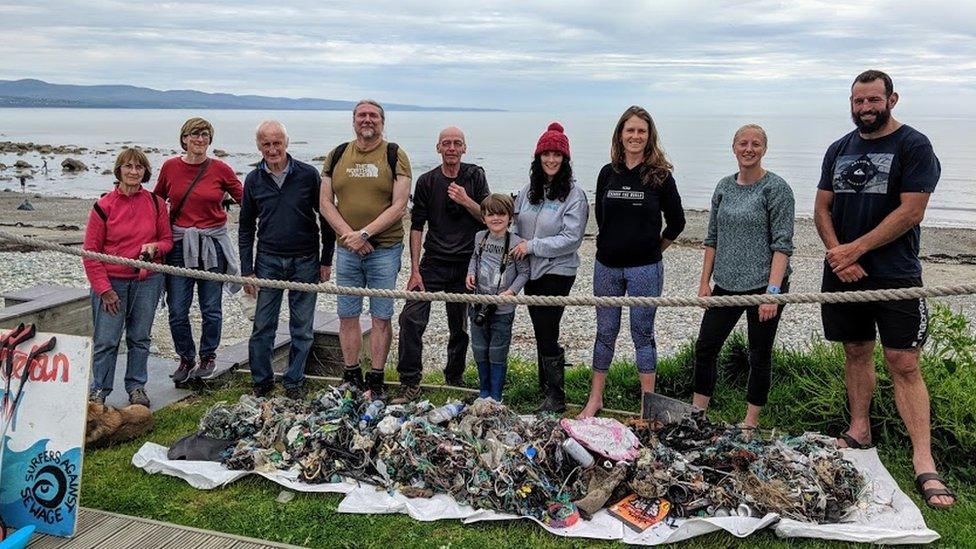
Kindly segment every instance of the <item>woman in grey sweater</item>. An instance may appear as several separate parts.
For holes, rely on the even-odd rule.
[[[767,149],[767,135],[759,125],[747,124],[734,134],[732,148],[738,164],[738,172],[720,180],[713,195],[707,236],[704,241],[704,258],[698,296],[714,295],[777,294],[788,290],[789,258],[793,251],[794,201],[792,190],[783,179],[762,167],[762,159]],[[761,409],[766,403],[770,384],[772,347],[783,306],[764,304],[750,307],[718,307],[705,310],[696,344],[693,404],[706,410],[716,383],[718,353],[744,311],[748,315],[749,377],[747,388],[747,410],[743,426],[757,427]]]
[[[570,158],[569,142],[560,124],[553,122],[538,141],[530,172],[530,183],[520,191],[515,203],[515,233],[524,240],[513,248],[511,254],[517,260],[529,258],[530,278],[524,289],[526,295],[567,296],[573,284],[580,261],[578,253],[586,227],[589,209],[586,195],[573,179]],[[560,306],[528,306],[537,344],[540,389],[545,396],[537,411],[561,413],[565,412],[564,373],[565,362],[563,349],[558,343],[560,323],[564,308]]]

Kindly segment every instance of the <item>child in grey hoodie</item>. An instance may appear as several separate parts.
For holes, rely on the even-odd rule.
[[[512,198],[504,194],[492,194],[481,202],[481,211],[488,229],[477,232],[474,241],[474,252],[469,263],[466,287],[478,294],[495,295],[516,295],[529,279],[529,263],[527,259],[515,260],[509,252],[523,241],[508,230],[513,216],[514,206]],[[515,304],[480,304],[470,308],[472,350],[479,373],[480,398],[489,397],[501,402],[507,368],[507,361],[515,310]]]

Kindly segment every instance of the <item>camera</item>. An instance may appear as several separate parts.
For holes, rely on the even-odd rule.
[[[472,322],[479,326],[483,326],[497,310],[497,304],[475,304],[475,315]]]

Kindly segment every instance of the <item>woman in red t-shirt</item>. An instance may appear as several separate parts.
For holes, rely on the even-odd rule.
[[[169,202],[174,245],[166,264],[223,273],[240,273],[235,246],[226,231],[227,216],[222,206],[227,193],[239,204],[243,193],[242,184],[231,167],[222,161],[206,156],[214,134],[214,128],[208,121],[196,117],[185,121],[180,132],[180,143],[185,153],[163,163],[154,192]],[[213,374],[217,347],[220,341],[222,318],[222,283],[172,275],[166,275],[166,292],[170,327],[175,349],[180,358],[179,366],[171,377],[177,385],[193,378],[208,378]],[[199,349],[200,363],[196,363],[197,352],[189,320],[189,310],[192,303],[194,286],[197,290],[202,319]]]

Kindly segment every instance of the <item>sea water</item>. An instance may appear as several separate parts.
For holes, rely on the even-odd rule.
[[[0,109],[0,141],[88,147],[86,154],[73,155],[93,169],[78,174],[62,173],[63,154],[48,159],[48,174],[40,170],[42,156],[34,151],[21,156],[0,152],[0,162],[10,166],[20,158],[34,165],[31,193],[95,197],[112,188],[113,177],[101,173],[112,168],[115,155],[124,145],[160,148],[149,157],[154,169],[180,149],[178,131],[188,117],[203,116],[216,126],[212,148],[228,152],[224,160],[244,176],[260,158],[253,141],[255,128],[264,119],[277,119],[286,124],[291,141],[289,152],[297,159],[321,166],[314,158],[323,156],[334,146],[353,137],[351,112],[341,111],[159,110],[123,109]],[[409,153],[415,178],[441,162],[434,148],[440,128],[456,124],[466,133],[468,148],[464,160],[484,166],[492,191],[516,192],[525,185],[537,138],[551,121],[560,121],[570,141],[574,173],[579,183],[592,197],[598,172],[608,162],[611,137],[618,113],[428,112],[387,112],[386,135]],[[685,208],[707,208],[717,180],[737,169],[730,147],[734,130],[748,122],[765,126],[770,142],[763,166],[785,178],[794,190],[797,216],[810,217],[824,152],[830,143],[854,128],[846,111],[840,110],[821,116],[679,116],[653,112],[664,150],[674,166],[674,173]],[[925,225],[976,227],[976,119],[922,118],[901,117],[902,121],[928,135],[942,164],[942,177],[926,212]],[[0,189],[21,190],[16,171],[11,168],[0,172]]]

